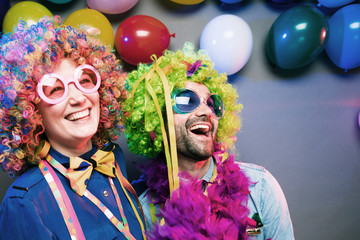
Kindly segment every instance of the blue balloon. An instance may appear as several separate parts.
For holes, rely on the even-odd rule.
[[[291,8],[280,14],[271,27],[266,40],[266,52],[269,59],[274,65],[284,69],[291,69],[303,67],[313,61],[324,50],[327,39],[328,23],[324,14],[311,6],[304,5]]]
[[[10,0],[0,0],[0,7],[1,5],[0,10],[0,31],[2,31],[3,20],[7,11],[10,9]]]
[[[337,66],[346,70],[355,68],[360,66],[360,4],[352,4],[344,7],[340,9],[328,20],[329,24],[329,32],[328,41],[326,45],[325,50],[327,54],[333,63]]]
[[[330,8],[334,8],[338,7],[345,6],[345,5],[355,1],[356,0],[318,0],[319,4],[319,6],[324,6]]]

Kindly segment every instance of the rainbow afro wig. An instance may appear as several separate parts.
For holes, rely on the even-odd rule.
[[[152,158],[165,151],[167,141],[164,135],[164,126],[169,120],[166,113],[169,106],[172,115],[172,103],[167,101],[166,97],[171,96],[171,92],[178,88],[184,88],[187,82],[190,81],[204,84],[213,93],[219,95],[223,100],[225,107],[225,115],[219,122],[217,137],[216,141],[219,146],[224,149],[229,149],[236,140],[235,135],[241,124],[238,114],[243,106],[236,103],[238,96],[235,88],[227,82],[227,76],[224,74],[220,74],[213,68],[213,64],[207,55],[202,51],[195,52],[193,44],[186,42],[182,50],[175,52],[167,50],[161,58],[155,59],[153,64],[147,65],[140,64],[137,69],[127,75],[126,85],[129,95],[126,101],[126,115],[125,131],[129,149],[132,153]],[[169,136],[169,129],[165,130]]]
[[[41,100],[36,91],[37,83],[44,74],[53,72],[54,68],[65,58],[70,59],[79,64],[89,64],[97,69],[101,77],[101,85],[99,89],[100,101],[100,121],[97,133],[93,137],[93,142],[100,147],[107,141],[117,139],[124,127],[122,116],[123,103],[127,93],[124,88],[125,77],[120,62],[113,53],[112,49],[106,46],[94,38],[90,37],[85,28],[77,29],[67,26],[60,26],[61,19],[57,16],[53,18],[44,17],[35,24],[28,27],[25,22],[21,21],[13,32],[2,36],[0,40],[0,125],[0,167],[11,176],[20,175],[30,164],[37,164],[40,159],[35,153],[40,140],[44,137],[44,128],[41,115],[37,111],[36,106]]]

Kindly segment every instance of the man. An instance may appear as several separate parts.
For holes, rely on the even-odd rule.
[[[126,134],[130,152],[153,158],[150,164],[142,167],[146,181],[147,189],[140,197],[149,230],[148,235],[150,239],[294,239],[293,230],[287,204],[283,192],[274,177],[262,167],[251,164],[235,162],[233,156],[228,151],[236,140],[235,133],[240,127],[240,120],[237,114],[243,106],[235,103],[238,97],[236,91],[227,81],[226,75],[217,73],[208,57],[201,52],[195,53],[194,48],[190,43],[186,43],[183,50],[175,52],[168,51],[151,65],[139,65],[138,70],[128,74],[126,86],[131,93],[128,99],[127,109]]]

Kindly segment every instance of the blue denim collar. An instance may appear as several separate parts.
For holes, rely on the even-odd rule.
[[[205,182],[210,182],[211,179],[213,175],[213,173],[215,166],[215,161],[214,157],[211,157],[211,161],[210,166],[208,170],[202,179],[203,180],[207,181]]]

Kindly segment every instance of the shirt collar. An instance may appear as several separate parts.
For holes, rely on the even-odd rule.
[[[65,166],[63,167],[68,167],[69,165],[70,158],[62,154],[54,149],[55,148],[50,147],[49,154],[57,161],[61,164]],[[89,151],[79,156],[79,157],[83,159],[88,159],[92,157],[90,156],[93,156],[97,150],[97,148],[95,144],[93,144],[92,149]]]
[[[214,157],[211,157],[211,161],[210,166],[208,170],[202,179],[203,180],[207,181],[205,182],[210,182],[211,178],[213,175],[214,170],[215,166],[215,161]]]

